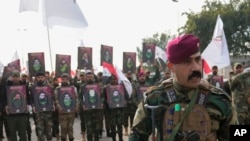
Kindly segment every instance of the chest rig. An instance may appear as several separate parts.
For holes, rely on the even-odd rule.
[[[216,135],[215,133],[211,133],[211,121],[210,117],[205,108],[206,103],[208,96],[208,91],[207,91],[200,89],[198,91],[198,95],[195,100],[195,103],[193,107],[184,119],[176,135],[174,140],[177,141],[216,141]],[[177,95],[174,89],[172,88],[171,88],[166,91],[166,96],[170,104],[170,105],[167,109],[164,114],[163,122],[163,139],[167,141],[176,125],[179,123],[184,115],[185,110],[187,110],[190,101],[186,102],[179,100]]]

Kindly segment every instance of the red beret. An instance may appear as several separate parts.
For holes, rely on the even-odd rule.
[[[193,54],[199,51],[199,38],[191,34],[185,34],[181,36],[176,37],[167,44],[166,51],[167,57],[170,62],[176,64],[181,63],[181,62],[186,60],[187,59]]]

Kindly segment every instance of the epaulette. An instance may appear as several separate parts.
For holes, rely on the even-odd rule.
[[[145,93],[145,95],[149,95],[148,94],[153,92],[154,91],[159,91],[164,90],[173,86],[173,82],[172,79],[168,79],[164,81],[159,85],[157,86],[152,86],[148,88],[148,89]]]
[[[216,86],[210,86],[210,87],[209,91],[213,94],[215,94],[227,97],[231,102],[231,98],[223,89],[215,87]]]

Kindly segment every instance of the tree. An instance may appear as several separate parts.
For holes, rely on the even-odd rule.
[[[201,51],[204,50],[211,40],[216,22],[217,16],[220,15],[223,21],[224,25],[224,30],[227,40],[230,54],[234,55],[232,56],[244,55],[248,54],[250,50],[249,48],[246,48],[246,42],[250,42],[250,19],[249,15],[250,11],[250,0],[244,0],[246,1],[238,0],[232,0],[228,3],[223,3],[217,0],[206,0],[202,8],[202,11],[198,13],[194,13],[193,11],[186,12],[181,15],[187,16],[187,20],[185,25],[178,30],[182,33],[191,33],[196,35],[200,37],[201,45]]]

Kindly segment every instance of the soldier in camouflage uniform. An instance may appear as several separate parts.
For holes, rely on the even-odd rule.
[[[35,120],[37,135],[39,141],[45,141],[47,138],[47,141],[52,141],[52,113],[55,108],[53,104],[53,109],[50,111],[37,111],[35,107],[35,102],[37,101],[32,101],[32,107],[34,116],[35,116],[34,120]],[[31,93],[32,100],[34,100],[34,96],[35,94],[33,90],[37,87],[39,87],[46,86],[51,87],[51,94],[53,97],[53,89],[46,79],[44,73],[39,73],[41,72],[37,73],[36,78],[35,84],[32,86]]]
[[[231,101],[230,97],[223,91],[211,85],[205,81],[201,81],[202,71],[202,65],[201,56],[199,48],[199,40],[196,36],[189,34],[185,34],[177,37],[169,42],[167,46],[168,67],[172,73],[173,77],[161,83],[160,85],[151,87],[147,91],[145,100],[139,104],[129,140],[132,141],[144,141],[148,140],[150,133],[155,140],[155,126],[157,129],[157,140],[161,141],[166,140],[170,141],[177,140],[181,140],[196,141],[201,140],[218,141],[229,141],[229,124],[236,124],[236,119],[233,119],[233,115]],[[150,115],[153,111],[154,115]]]
[[[250,101],[249,84],[250,72],[241,72],[243,71],[242,66],[241,64],[238,64],[234,65],[234,70],[236,74],[231,78],[231,89],[233,101],[233,103],[235,106],[237,114],[239,124],[242,125],[250,125]]]
[[[111,129],[111,133],[112,141],[116,141],[116,134],[118,134],[119,140],[119,141],[123,141],[123,137],[122,133],[123,129],[122,125],[124,124],[125,111],[124,113],[125,107],[120,107],[112,108],[108,105],[106,106],[108,106],[106,110],[107,110],[107,114],[109,114],[110,124]],[[118,78],[117,80],[116,76],[112,75],[110,78],[109,84],[108,85],[118,85]],[[104,98],[107,103],[108,99],[107,86],[106,86],[104,90],[103,94],[105,98]]]
[[[103,110],[101,109],[94,109],[86,110],[84,106],[83,105],[83,96],[84,96],[86,92],[85,91],[81,91],[83,90],[82,88],[86,85],[91,85],[96,83],[94,78],[94,74],[90,71],[89,71],[87,72],[86,73],[86,84],[82,85],[81,86],[79,93],[80,109],[82,108],[83,112],[84,110],[83,114],[85,121],[87,132],[87,139],[88,141],[92,141],[94,138],[94,141],[99,141],[99,134],[102,126],[100,121],[100,117],[103,116]]]
[[[80,123],[82,138],[84,141],[85,139],[85,133],[86,129],[85,122],[85,118],[83,109],[80,107],[79,109]],[[85,80],[86,82],[85,78],[85,74],[84,72],[80,72],[80,76],[79,74],[80,77],[78,82],[77,77],[77,75],[75,79],[75,84],[74,84],[77,89],[78,95],[80,94],[80,87],[86,83]],[[79,95],[78,97],[80,98]]]
[[[60,133],[59,129],[60,131],[59,127],[58,114],[58,109],[55,109],[55,111],[53,111],[52,118],[52,125],[53,123],[52,128],[52,136],[55,137],[56,137],[57,141],[58,141],[60,140],[59,131]],[[55,89],[59,86],[59,82],[57,78],[55,77],[54,76],[52,84],[53,90],[57,90]]]
[[[59,116],[59,122],[61,129],[61,141],[66,141],[67,139],[67,135],[69,141],[73,141],[74,139],[73,127],[75,118],[75,112],[77,112],[79,107],[79,103],[77,91],[76,87],[70,85],[70,81],[69,83],[70,78],[68,74],[62,74],[61,78],[62,78],[61,86],[57,87],[55,91],[55,95],[56,109],[58,110]],[[67,88],[65,87],[69,88],[73,87],[74,88],[75,100],[76,101],[66,101],[63,103],[68,102],[65,104],[74,104],[75,106],[75,107],[74,111],[66,112],[63,111],[63,106],[65,106],[61,104],[59,100],[59,96],[63,94],[60,90],[62,88]],[[76,103],[73,103],[74,102]]]

